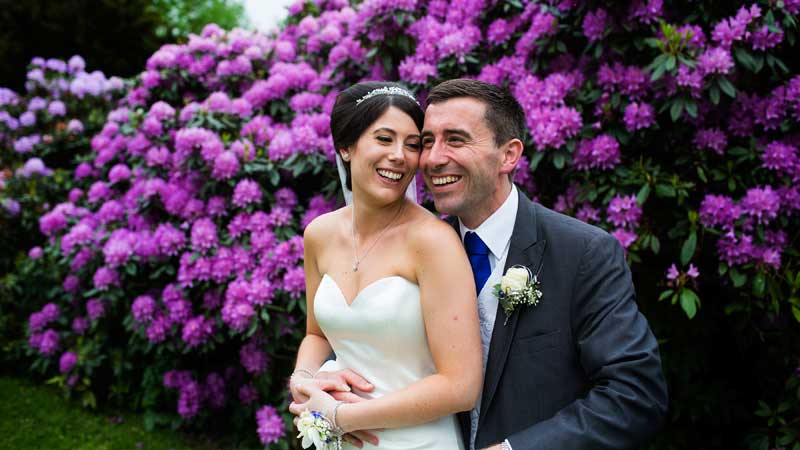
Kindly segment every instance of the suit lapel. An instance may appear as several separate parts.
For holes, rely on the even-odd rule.
[[[537,241],[535,205],[519,190],[519,200],[517,213],[510,243],[509,251],[503,273],[513,266],[518,265],[529,267],[533,273],[538,273],[545,246],[545,241]],[[507,320],[502,307],[499,303],[488,355],[481,405],[480,417],[484,417],[495,393],[505,365],[519,318],[520,312],[518,307]]]

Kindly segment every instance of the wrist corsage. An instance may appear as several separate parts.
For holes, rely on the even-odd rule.
[[[522,266],[512,266],[507,271],[499,283],[494,286],[494,294],[498,299],[505,313],[506,317],[504,324],[505,325],[511,315],[518,305],[536,306],[543,295],[540,289],[541,285],[536,275],[532,274],[529,268]]]
[[[335,426],[334,423],[318,411],[310,411],[306,410],[300,414],[296,425],[299,432],[297,437],[302,439],[301,444],[302,448],[306,449],[313,445],[318,450],[341,450],[342,431]]]

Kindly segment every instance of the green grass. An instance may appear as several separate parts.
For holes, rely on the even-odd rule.
[[[145,431],[142,415],[92,412],[83,408],[74,401],[67,400],[60,396],[59,392],[47,386],[36,386],[25,380],[0,376],[0,449],[93,450],[123,449],[127,450],[174,449],[208,450],[220,447],[202,439],[167,430]],[[114,423],[111,417],[122,417],[121,423]]]

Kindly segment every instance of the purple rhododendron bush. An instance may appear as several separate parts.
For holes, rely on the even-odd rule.
[[[45,205],[51,201],[62,201],[73,182],[70,175],[79,157],[87,155],[89,138],[103,126],[106,114],[126,91],[124,81],[116,77],[107,78],[101,71],[86,72],[86,62],[79,56],[74,56],[67,61],[55,59],[34,58],[28,68],[25,94],[18,94],[6,88],[0,88],[0,214],[0,227],[13,231],[3,235],[0,247],[6,254],[3,261],[13,261],[13,249],[45,241],[39,233],[33,233],[38,227],[38,219],[49,207]],[[9,268],[2,264],[4,272]]]
[[[343,0],[295,2],[282,28],[268,35],[209,27],[183,44],[162,46],[149,60],[120,103],[109,103],[103,127],[91,135],[70,175],[74,188],[40,216],[37,226],[48,242],[29,256],[25,276],[57,277],[57,285],[38,285],[48,299],[30,307],[24,339],[33,370],[88,401],[110,400],[147,411],[149,425],[214,426],[279,449],[294,446],[286,385],[298,343],[304,332],[304,287],[302,230],[313,218],[340,205],[329,125],[331,108],[339,90],[363,79],[401,80],[422,98],[437,81],[466,76],[509,87],[527,113],[526,153],[515,181],[540,203],[608,230],[627,249],[640,305],[658,338],[670,390],[670,416],[651,448],[800,448],[800,260],[796,248],[800,219],[800,71],[797,54],[799,0],[739,2],[452,0],[370,0],[353,4]],[[43,149],[52,144],[18,133],[3,142],[6,154],[23,145]],[[4,119],[23,122],[21,106]],[[420,200],[431,203],[420,183]],[[6,107],[17,97],[3,93]]]
[[[24,347],[6,345],[24,335],[27,324],[22,319],[58,293],[51,288],[61,284],[61,276],[56,272],[36,270],[37,260],[45,255],[41,246],[47,239],[38,229],[39,218],[55,204],[64,200],[78,183],[72,176],[72,172],[81,159],[90,157],[89,139],[102,128],[107,113],[127,91],[124,81],[116,77],[107,78],[101,71],[87,71],[85,60],[78,55],[66,60],[34,58],[28,68],[24,94],[0,88],[0,198],[0,310],[0,346],[7,350],[0,359],[4,364],[18,358],[24,351]]]

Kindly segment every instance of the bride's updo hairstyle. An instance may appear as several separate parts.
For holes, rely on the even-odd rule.
[[[364,132],[393,105],[410,116],[415,123],[418,129],[422,129],[424,118],[424,112],[419,104],[414,98],[412,93],[397,83],[387,82],[360,82],[346,89],[338,94],[331,115],[331,131],[334,147],[337,151],[353,147]],[[352,191],[350,163],[342,160],[346,173],[346,187]]]

